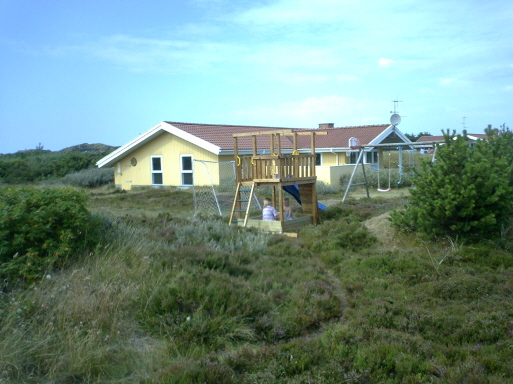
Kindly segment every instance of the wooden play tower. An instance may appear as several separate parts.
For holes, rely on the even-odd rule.
[[[326,132],[317,132],[313,131],[303,132],[288,130],[272,131],[234,134],[234,148],[236,183],[236,191],[229,223],[250,227],[256,227],[269,232],[282,233],[293,232],[306,225],[319,223],[319,217],[316,187],[315,165],[316,161],[315,146],[315,135],[326,135]],[[281,213],[283,212],[284,189],[291,191],[299,198],[302,209],[302,214],[294,213],[294,220],[284,220],[282,213],[278,221],[263,221],[261,215],[250,217],[251,202],[254,198],[255,188],[260,186],[266,186],[271,187],[271,193],[272,205]],[[298,136],[310,136],[310,153],[299,153],[297,149],[298,145]],[[252,148],[252,155],[242,155],[242,151],[239,147],[240,141],[251,138]],[[291,154],[282,154],[282,140],[285,136],[289,143],[292,137],[293,149]],[[257,142],[269,144],[269,155],[263,154],[258,155]]]

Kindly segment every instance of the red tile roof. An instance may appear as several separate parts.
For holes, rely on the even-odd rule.
[[[317,135],[315,138],[315,145],[317,149],[328,148],[349,148],[349,138],[356,137],[361,145],[368,144],[390,126],[390,124],[345,127],[322,129],[291,128],[279,127],[249,126],[218,125],[208,124],[198,124],[175,122],[165,122],[171,125],[197,137],[218,146],[223,150],[233,150],[234,144],[233,134],[263,132],[281,130],[290,130],[300,132],[327,132],[327,135]],[[242,137],[238,139],[239,149],[252,149],[251,137]],[[270,148],[269,136],[257,136],[257,144],[259,149]],[[298,136],[298,149],[310,148],[310,136]],[[293,149],[292,137],[286,137],[281,140],[281,147],[285,149]]]

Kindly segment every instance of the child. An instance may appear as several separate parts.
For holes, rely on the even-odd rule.
[[[284,214],[284,220],[290,220],[294,219],[293,215],[292,206],[290,206],[290,202],[289,198],[284,198],[283,208]]]
[[[264,206],[262,212],[262,220],[265,221],[273,221],[277,218],[278,214],[277,210],[271,205],[271,199],[269,198],[264,198],[263,202]]]

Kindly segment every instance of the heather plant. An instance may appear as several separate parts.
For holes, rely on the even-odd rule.
[[[317,226],[304,228],[297,239],[231,227],[219,220],[192,220],[192,202],[189,215],[183,210],[184,195],[178,191],[136,191],[119,194],[90,193],[91,205],[118,208],[123,214],[104,219],[103,241],[85,258],[78,258],[68,267],[34,284],[28,289],[0,294],[0,382],[11,384],[23,382],[154,383],[330,383],[445,383],[449,382],[508,383],[513,379],[512,360],[513,310],[511,300],[513,276],[511,246],[496,247],[493,242],[465,243],[455,238],[440,238],[435,242],[410,233],[394,232],[382,213],[397,207],[402,199],[352,201],[346,206],[328,206],[327,219]],[[152,217],[135,212],[136,201],[157,206],[163,213]],[[373,238],[377,231],[386,230],[387,237]],[[180,205],[166,205],[175,196]],[[381,225],[368,226],[371,220]]]
[[[0,277],[11,284],[19,278],[31,281],[40,277],[47,271],[64,266],[70,257],[95,245],[99,238],[101,222],[90,214],[86,206],[87,196],[75,190],[51,188],[38,189],[27,187],[2,187],[0,191]]]
[[[411,191],[410,201],[405,210],[395,211],[391,216],[393,224],[399,229],[417,231],[431,237],[443,236],[460,237],[468,240],[479,236],[489,238],[498,237],[503,229],[509,226],[511,215],[513,211],[513,158],[510,147],[512,140],[510,130],[498,133],[488,129],[489,141],[479,140],[474,147],[470,147],[465,136],[445,134],[445,144],[439,146],[435,163],[423,161],[416,180],[416,188]]]
[[[97,152],[88,152],[84,153],[72,152],[62,153],[52,152],[40,149],[21,152],[1,156],[0,161],[0,179],[9,184],[24,183],[44,180],[50,178],[60,178],[70,173],[74,173],[84,169],[95,167],[96,162],[107,154],[107,151]]]
[[[328,184],[322,181],[317,181],[316,186],[316,190],[317,194],[322,195],[327,195],[339,193],[341,191],[341,187],[340,185],[336,185]]]
[[[87,168],[89,169],[84,169],[77,172],[71,173],[64,176],[63,181],[66,184],[74,186],[90,188],[97,187],[113,183],[114,181],[114,172],[113,168]]]

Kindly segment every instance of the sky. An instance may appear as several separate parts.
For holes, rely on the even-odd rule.
[[[402,117],[399,128],[403,133],[440,135],[444,129],[482,133],[488,125],[513,127],[513,2],[501,0],[397,0],[365,2],[354,0],[110,0],[0,0],[0,153],[4,154],[39,147],[54,151],[83,143],[121,146],[162,121],[299,128],[315,128],[320,123],[333,123],[338,127],[389,123],[394,108]]]

